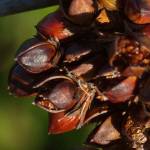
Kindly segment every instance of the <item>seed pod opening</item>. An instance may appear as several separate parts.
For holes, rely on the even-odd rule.
[[[29,47],[25,50],[19,53],[16,58],[17,62],[24,68],[28,71],[32,73],[39,73],[47,70],[51,68],[57,64],[59,60],[60,56],[61,55],[57,53],[56,50],[55,46],[48,42],[39,42]]]
[[[37,97],[35,101],[35,104],[40,107],[49,112],[56,113],[60,111],[64,111],[71,109],[78,101],[79,103],[81,96],[82,98],[82,93],[77,86],[73,81],[65,80],[61,80],[59,81],[53,82],[53,86],[50,82],[47,86],[47,89],[45,91],[41,91],[41,92]]]

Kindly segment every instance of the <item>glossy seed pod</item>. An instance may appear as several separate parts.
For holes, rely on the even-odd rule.
[[[77,85],[72,81],[67,79],[62,81],[62,80],[56,82],[52,81],[55,83],[50,83],[47,85],[47,89],[45,91],[41,91],[37,97],[34,103],[34,104],[43,109],[49,112],[53,113],[57,113],[57,112],[71,109],[78,101],[79,103],[81,96],[82,98],[82,92],[78,89]]]
[[[76,24],[83,25],[87,26],[87,25],[91,24],[93,19],[94,19],[94,14],[96,10],[95,5],[93,0],[69,0],[71,1],[65,0],[60,0],[63,12],[64,12],[66,18]]]
[[[35,39],[28,40],[24,43],[23,44],[20,48],[18,53],[16,57],[16,61],[26,70],[32,73],[39,73],[47,70],[55,66],[58,62],[61,56],[60,52],[57,52],[56,47],[48,41],[46,41],[38,40],[37,38],[33,38]]]
[[[127,17],[132,21],[137,24],[145,24],[150,23],[150,5],[149,0],[125,0],[125,5],[124,10]]]
[[[88,142],[91,144],[97,145],[97,144],[99,145],[106,146],[113,143],[114,142],[118,141],[121,137],[120,133],[118,129],[120,125],[121,119],[121,117],[119,121],[118,119],[117,121],[117,117],[119,116],[120,117],[119,115],[116,115],[117,114],[110,116],[105,119],[100,125],[101,126],[98,126],[90,136]]]
[[[35,95],[36,93],[36,92],[32,87],[35,81],[36,80],[34,75],[29,73],[20,66],[21,65],[16,64],[11,70],[9,74],[8,85],[9,90],[13,95],[18,96],[28,96]]]
[[[119,103],[124,102],[129,100],[132,95],[133,97],[133,93],[136,86],[137,78],[136,76],[130,76],[109,90],[104,92],[104,96],[105,94],[107,98],[108,96],[109,101],[113,103]]]
[[[48,133],[51,134],[58,134],[71,131],[72,130],[76,129],[77,126],[79,121],[79,113],[80,111],[78,110],[70,114],[66,114],[65,112],[62,112],[54,114],[49,114],[49,120]]]

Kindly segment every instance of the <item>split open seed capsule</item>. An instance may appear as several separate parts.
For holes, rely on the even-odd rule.
[[[26,41],[25,45],[21,46],[21,50],[20,48],[19,52],[16,57],[17,62],[26,70],[32,73],[39,73],[47,70],[55,66],[58,62],[61,55],[60,52],[57,52],[56,47],[48,41],[38,41],[37,39],[37,42],[32,44],[32,43],[31,40],[34,40],[32,39],[27,41],[30,42],[31,42],[31,44],[28,44]],[[25,46],[25,50],[24,48]]]
[[[21,67],[20,65],[16,64],[12,69],[9,74],[9,84],[8,82],[9,87],[8,87],[10,92],[14,95],[19,96],[28,96],[35,95],[36,93],[36,92],[32,87],[36,80],[35,76],[32,74],[31,74]]]

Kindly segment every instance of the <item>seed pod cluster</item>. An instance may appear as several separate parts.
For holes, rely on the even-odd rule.
[[[149,150],[150,138],[150,47],[150,5],[149,0],[69,0],[60,0],[60,7],[56,12],[49,14],[40,21],[36,26],[37,32],[34,37],[24,42],[16,53],[15,62],[9,74],[9,89],[11,93],[17,96],[35,96],[34,105],[48,112],[49,118],[48,134],[58,134],[81,128],[86,124],[90,122],[97,122],[97,127],[91,132],[85,144],[101,147],[107,150],[128,149]]]

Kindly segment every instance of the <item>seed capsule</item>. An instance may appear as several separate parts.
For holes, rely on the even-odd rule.
[[[135,23],[140,24],[145,24],[150,23],[150,5],[149,0],[126,0],[125,3],[125,13],[129,19]]]
[[[113,117],[111,116],[110,116],[102,123],[101,124],[94,132],[95,133],[91,133],[93,134],[89,141],[91,144],[95,144],[104,145],[102,146],[107,145],[111,143],[120,139],[121,138],[120,135],[119,131],[116,128],[114,124],[114,115]],[[119,124],[118,123],[121,121],[117,121],[115,118],[115,123]]]
[[[9,91],[13,94],[17,96],[28,96],[35,95],[36,93],[36,92],[32,87],[35,81],[35,79],[34,75],[29,73],[20,66],[18,64],[14,66],[10,72],[9,77]]]
[[[48,84],[49,88],[45,90],[47,91],[41,91],[41,92],[37,97],[35,101],[35,104],[40,107],[49,112],[55,113],[55,112],[67,110],[71,109],[80,99],[81,95],[79,94],[81,94],[76,85],[72,82],[68,80],[63,80],[65,81],[60,81],[55,83],[54,85],[50,84]]]
[[[37,41],[37,42],[31,45],[27,43],[25,43],[25,45],[23,45],[19,51],[20,51],[17,56],[16,59],[19,64],[28,71],[32,73],[39,73],[47,70],[51,68],[57,64],[59,60],[60,56],[60,54],[56,52],[56,47],[49,42],[47,41]],[[26,44],[27,44],[29,45],[26,46]],[[28,41],[30,42],[29,39]],[[25,47],[26,49],[23,48]]]
[[[73,22],[73,23],[81,25],[87,25],[91,23],[94,18],[94,13],[95,11],[94,4],[93,0],[70,0],[72,1],[61,0],[61,4],[64,12],[66,16],[66,18]]]
[[[133,96],[133,92],[136,86],[137,77],[133,76],[131,76],[126,79],[122,81],[122,82],[115,86],[111,89],[103,93],[108,97],[108,98],[110,102],[115,103],[125,102],[125,101],[129,100],[130,97]]]
[[[49,38],[58,43],[58,41],[67,40],[72,39],[75,35],[80,34],[81,34],[87,30],[86,28],[80,28],[80,29],[75,25],[70,22],[64,18],[64,16],[60,10],[57,11],[48,15],[38,23],[36,27],[38,34],[39,34],[49,39]]]

